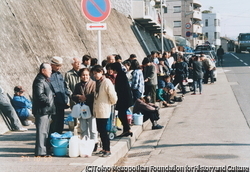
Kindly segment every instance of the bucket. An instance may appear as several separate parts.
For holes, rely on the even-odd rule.
[[[52,139],[50,140],[52,147],[53,145],[53,154],[56,156],[66,156],[67,154],[67,149],[69,142],[69,140],[67,139]]]
[[[133,115],[134,119],[134,125],[142,125],[143,123],[143,115],[141,114],[135,114]]]

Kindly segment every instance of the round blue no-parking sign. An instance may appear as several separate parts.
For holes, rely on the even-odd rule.
[[[93,22],[101,22],[105,20],[109,15],[111,10],[111,7],[110,0],[82,0],[81,5],[82,11],[85,17],[89,20]]]

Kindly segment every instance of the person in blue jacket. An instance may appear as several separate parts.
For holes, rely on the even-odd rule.
[[[21,87],[23,86],[17,86],[13,88],[15,93],[14,96],[12,100],[12,104],[23,126],[28,126],[33,123],[32,122],[31,120],[35,121],[34,120],[34,116],[32,114],[32,104],[30,100],[29,100],[23,95],[25,90]]]

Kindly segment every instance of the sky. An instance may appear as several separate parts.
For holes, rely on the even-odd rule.
[[[221,32],[220,36],[224,37],[225,36],[226,36],[232,39],[236,39],[239,33],[250,33],[250,0],[199,0],[202,5],[201,10],[209,10],[209,7],[213,7],[212,12],[215,13],[219,13],[221,16]]]

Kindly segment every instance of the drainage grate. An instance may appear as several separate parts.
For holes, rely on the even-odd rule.
[[[151,152],[152,151],[148,151],[144,152],[132,153],[126,156],[128,157],[128,158],[141,156],[145,156],[150,154]]]

